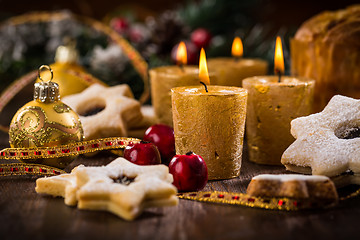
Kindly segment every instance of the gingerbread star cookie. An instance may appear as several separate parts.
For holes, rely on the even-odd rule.
[[[133,95],[128,85],[125,84],[112,87],[107,87],[97,84],[93,84],[82,92],[78,94],[67,96],[62,99],[63,102],[70,106],[73,110],[79,114],[83,126],[85,138],[87,140],[108,137],[121,136],[125,137],[128,136],[128,129],[136,127],[140,124],[143,118],[140,108],[140,103],[134,99]]]
[[[106,166],[98,167],[90,167],[80,166],[76,168],[69,174],[60,179],[62,175],[58,176],[38,179],[36,189],[37,193],[46,193],[55,196],[61,196],[65,197],[65,203],[72,205],[73,201],[74,195],[66,194],[68,190],[75,189],[75,202],[79,209],[102,210],[107,210],[127,220],[132,220],[142,212],[144,208],[153,207],[170,206],[177,205],[178,201],[176,188],[171,184],[173,180],[172,176],[165,165],[141,166],[133,164],[123,158],[118,158]],[[77,180],[75,185],[73,181],[74,177]],[[63,180],[63,184],[59,183]]]
[[[295,119],[291,122],[291,134],[297,139],[285,151],[282,156],[281,162],[285,165],[288,170],[296,172],[332,177],[336,184],[350,184],[348,183],[360,184],[360,100],[353,99],[345,96],[336,95],[330,101],[323,111],[319,113]],[[340,182],[346,174],[346,182],[340,183]]]

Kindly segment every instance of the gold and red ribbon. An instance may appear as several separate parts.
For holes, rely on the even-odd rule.
[[[0,176],[12,176],[27,175],[48,176],[60,175],[61,174],[66,173],[65,171],[60,169],[49,166],[37,164],[14,163],[13,163],[9,164],[0,164]]]
[[[86,141],[73,143],[66,145],[51,147],[16,148],[7,148],[0,151],[0,159],[11,160],[20,160],[25,161],[30,159],[32,160],[48,158],[74,157],[83,154],[107,150],[123,149],[128,145],[132,143],[137,143],[141,140],[136,138],[114,137],[106,138]],[[0,176],[21,175],[28,175],[28,174],[45,176],[52,175],[57,175],[65,172],[62,170],[52,167],[43,165],[23,163],[11,163],[7,164],[0,164]]]
[[[255,208],[259,208],[273,210],[283,210],[290,211],[306,209],[319,208],[323,208],[330,207],[336,205],[336,201],[332,202],[323,203],[319,204],[321,202],[308,199],[294,199],[282,197],[265,198],[252,196],[244,193],[225,192],[215,191],[209,192],[197,192],[179,193],[178,196],[180,199],[184,199],[202,202],[217,203],[224,204],[237,205]]]
[[[21,148],[7,148],[0,151],[0,159],[16,160],[37,159],[50,158],[69,157],[94,152],[105,150],[112,150],[124,148],[131,143],[136,143],[140,142],[140,139],[133,138],[117,137],[110,138],[106,138],[86,141],[73,143],[67,145],[63,145],[52,147],[43,147]]]

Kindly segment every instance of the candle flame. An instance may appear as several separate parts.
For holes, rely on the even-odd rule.
[[[187,51],[185,43],[182,40],[179,44],[177,51],[176,59],[178,64],[182,65],[186,65],[187,63]]]
[[[200,81],[208,85],[210,84],[210,80],[209,78],[207,65],[205,52],[203,48],[202,48],[200,53],[199,68],[199,75]]]
[[[235,37],[233,41],[232,48],[232,56],[237,57],[242,57],[243,53],[243,45],[241,39],[239,37]]]
[[[275,50],[274,63],[274,68],[275,74],[280,73],[280,74],[284,74],[284,60],[282,47],[281,38],[278,36],[277,35],[276,42]]]

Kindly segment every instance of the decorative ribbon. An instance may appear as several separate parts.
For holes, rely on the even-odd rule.
[[[0,164],[0,176],[4,176],[25,175],[33,175],[46,176],[50,176],[62,174],[67,172],[60,169],[44,165],[36,164],[15,163],[11,163],[13,164]]]
[[[266,198],[250,196],[250,195],[242,193],[224,192],[213,191],[211,192],[196,192],[182,193],[178,194],[179,199],[183,199],[192,200],[202,202],[220,203],[223,204],[238,205],[250,207],[255,208],[259,208],[273,210],[282,210],[291,211],[304,209],[319,208],[323,208],[330,207],[336,204],[335,201],[321,204],[317,201],[312,201],[308,199],[293,199],[281,197],[281,198],[273,197],[275,198]]]
[[[105,150],[111,150],[125,148],[128,144],[132,143],[136,143],[140,142],[140,139],[133,138],[117,137],[110,138],[106,138],[86,141],[73,143],[67,145],[63,145],[52,147],[43,147],[21,148],[7,148],[0,151],[0,158],[5,159],[14,160],[35,159],[54,158],[76,156],[82,154]]]
[[[66,145],[62,145],[54,147],[43,147],[21,148],[7,148],[0,151],[0,158],[8,160],[20,160],[52,158],[57,158],[75,156],[83,154],[105,150],[110,150],[121,149],[132,143],[139,143],[141,139],[120,137],[113,137],[111,138],[106,138],[86,141],[73,143]],[[47,176],[52,175],[57,175],[65,172],[65,171],[52,167],[38,164],[16,163],[11,163],[7,164],[0,164],[0,176],[21,175],[26,175],[30,174]]]

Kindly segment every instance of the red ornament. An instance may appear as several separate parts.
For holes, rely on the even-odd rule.
[[[161,159],[160,154],[157,148],[153,143],[141,141],[140,143],[130,144],[125,148],[124,153],[124,158],[133,163],[139,165],[152,165],[159,164],[161,163]]]
[[[191,40],[199,49],[203,48],[207,48],[209,45],[211,41],[212,37],[210,33],[207,29],[203,28],[199,28],[195,30],[191,33]]]
[[[155,124],[147,129],[143,138],[144,141],[148,141],[153,143],[158,149],[160,153],[162,161],[162,163],[168,165],[170,161],[175,154],[175,146],[174,129],[169,126],[162,124]]]
[[[198,63],[199,49],[194,43],[187,41],[185,41],[185,43],[187,51],[187,64],[192,65],[196,64]],[[171,57],[173,62],[176,63],[177,63],[176,57],[177,53],[177,49],[179,45],[180,44],[176,44],[173,48],[171,52]]]
[[[114,30],[120,34],[125,34],[127,31],[129,27],[129,26],[128,22],[126,18],[118,17],[111,19],[110,25]]]
[[[202,157],[191,152],[190,152],[185,155],[175,155],[171,161],[169,165],[169,171],[173,176],[174,180],[173,183],[179,191],[198,191],[204,188],[207,182],[208,178],[208,173],[206,164]]]

